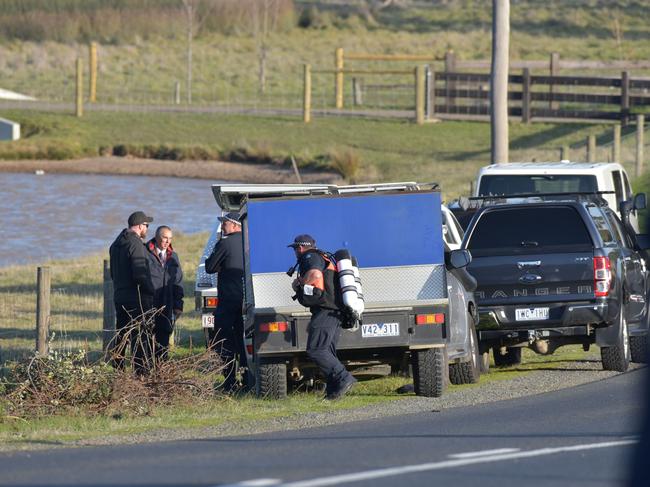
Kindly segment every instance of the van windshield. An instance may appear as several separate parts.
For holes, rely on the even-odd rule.
[[[508,195],[542,193],[560,193],[591,192],[597,191],[597,181],[595,176],[591,175],[486,175],[481,178],[478,195],[483,196]]]

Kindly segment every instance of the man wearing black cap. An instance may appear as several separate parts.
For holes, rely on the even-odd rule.
[[[335,288],[335,266],[316,247],[316,242],[309,234],[297,235],[289,247],[293,248],[298,260],[299,275],[292,285],[299,302],[310,309],[312,316],[308,329],[306,352],[318,367],[326,380],[326,400],[337,400],[344,396],[357,382],[337,358],[336,347],[340,335],[341,323],[341,299]]]
[[[243,303],[244,271],[243,247],[240,215],[236,212],[230,212],[219,218],[221,222],[222,237],[215,246],[214,250],[205,262],[205,271],[210,274],[218,272],[217,283],[217,290],[218,302],[215,314],[215,326],[209,335],[209,346],[217,352],[225,366],[224,373],[225,380],[222,386],[225,393],[235,392],[237,388],[236,372],[238,360],[240,367],[247,368],[247,362],[244,347],[244,336],[242,310]],[[247,374],[243,375],[243,386],[247,387]]]
[[[150,338],[143,323],[138,326],[132,327],[128,336],[128,325],[134,319],[153,309],[153,290],[146,247],[143,241],[146,236],[148,226],[154,220],[141,211],[136,211],[128,217],[128,228],[123,229],[109,249],[110,257],[110,270],[114,288],[114,301],[116,312],[116,336],[114,340],[114,365],[123,370],[126,344],[131,341],[134,368],[139,374],[147,370],[149,362]]]

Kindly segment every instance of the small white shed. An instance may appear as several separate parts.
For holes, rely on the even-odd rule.
[[[6,140],[11,141],[20,139],[20,124],[0,117],[0,141]]]

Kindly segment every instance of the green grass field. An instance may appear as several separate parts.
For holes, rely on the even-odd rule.
[[[91,112],[79,119],[67,114],[12,110],[2,114],[22,124],[25,137],[21,140],[0,145],[0,159],[60,159],[96,156],[122,144],[140,147],[161,144],[189,151],[198,147],[214,153],[243,149],[259,158],[277,155],[281,160],[294,153],[299,162],[328,166],[333,152],[350,151],[359,159],[360,169],[356,178],[357,182],[372,182],[405,180],[434,181],[441,184],[444,198],[448,200],[467,193],[479,167],[488,164],[490,157],[490,124],[478,122],[444,122],[419,126],[406,121],[339,118],[318,118],[307,125],[297,118],[214,114],[195,114]],[[513,122],[510,127],[510,161],[558,160],[561,146],[572,145],[572,160],[585,160],[585,141],[588,134],[599,134],[598,161],[611,159],[611,128],[604,125],[523,123]],[[623,152],[630,170],[633,160],[633,152],[628,150]],[[634,136],[625,140],[624,148],[634,147]]]

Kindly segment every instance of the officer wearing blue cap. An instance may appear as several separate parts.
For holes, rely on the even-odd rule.
[[[357,382],[336,356],[336,346],[340,335],[342,316],[341,311],[342,303],[335,286],[335,267],[327,255],[318,250],[314,238],[307,234],[297,236],[289,246],[293,248],[298,261],[299,277],[291,284],[299,302],[310,309],[312,317],[308,327],[308,334],[306,351],[311,360],[313,360],[326,380],[326,399],[331,400],[341,399]]]
[[[205,260],[205,269],[207,273],[218,273],[217,285],[218,303],[215,313],[215,327],[209,333],[210,346],[218,353],[225,367],[224,372],[225,379],[222,387],[225,393],[235,392],[238,387],[236,375],[238,361],[240,367],[247,368],[247,363],[244,345],[244,337],[242,313],[244,281],[244,271],[243,246],[241,228],[241,215],[236,212],[230,212],[220,217],[222,236],[209,257]],[[247,379],[244,373],[243,386],[247,388]]]

